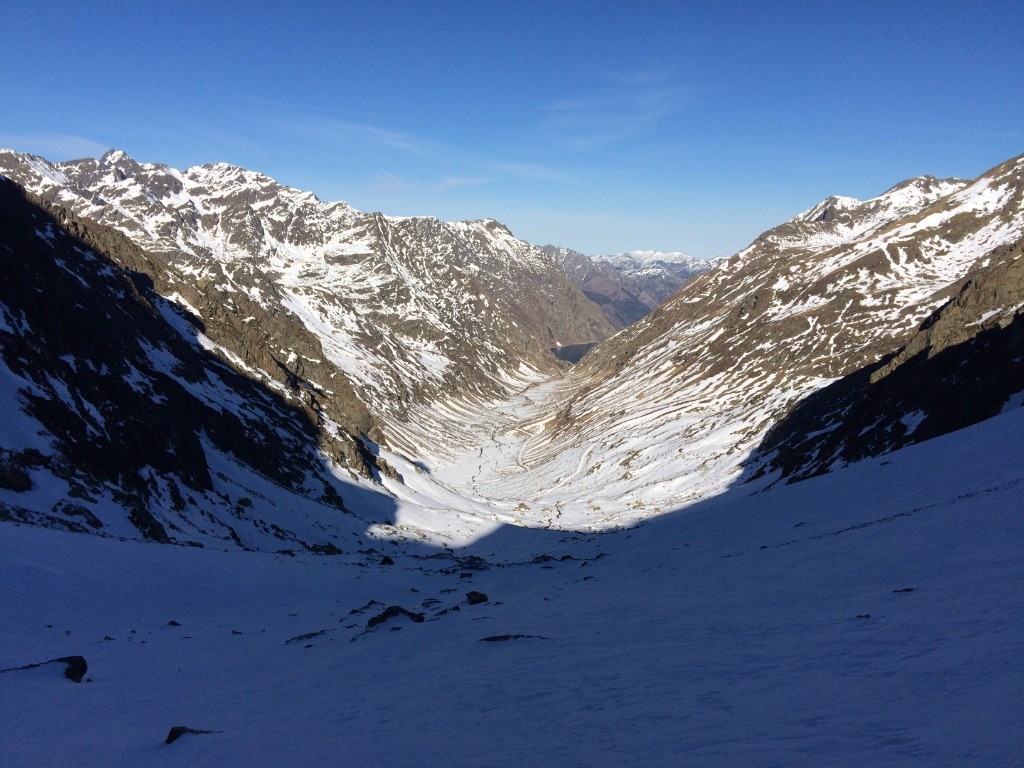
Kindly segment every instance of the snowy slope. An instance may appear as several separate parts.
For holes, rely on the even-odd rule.
[[[56,665],[0,674],[1,764],[14,766],[307,765],[476,766],[493,765],[634,766],[1008,766],[1022,754],[1022,597],[1024,525],[1018,510],[1024,471],[1018,446],[1024,411],[1018,410],[957,433],[804,482],[748,497],[742,489],[629,532],[569,538],[563,533],[504,528],[472,549],[484,563],[409,545],[386,567],[374,555],[298,558],[119,542],[9,525],[0,537],[0,577],[17,605],[0,624],[0,670],[78,653],[87,658],[89,683],[69,683]],[[425,615],[423,624],[396,617],[365,634],[365,625],[389,604]],[[171,726],[214,731],[163,744]],[[488,602],[470,606],[466,592],[485,592]],[[503,634],[534,637],[480,642]]]
[[[928,440],[1020,406],[1024,392],[1024,239],[1013,246],[992,251],[985,266],[971,271],[959,292],[929,317],[903,347],[874,364],[847,375],[802,401],[796,409],[771,427],[748,467],[749,475],[776,474],[790,481],[827,471],[832,466],[880,454],[908,444]]]
[[[317,413],[306,406],[304,389],[240,374],[225,364],[197,322],[154,293],[143,275],[115,262],[142,264],[147,257],[119,233],[27,196],[11,182],[0,180],[0,390],[4,406],[0,422],[0,520],[24,522],[111,537],[269,550],[348,546],[369,524],[389,522],[393,500],[357,482],[340,455],[354,448],[343,434],[317,439]]]

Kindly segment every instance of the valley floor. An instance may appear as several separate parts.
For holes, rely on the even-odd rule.
[[[535,375],[516,382],[520,388],[506,399],[474,404],[461,400],[432,404],[431,411],[418,414],[401,435],[402,452],[382,450],[384,457],[401,474],[401,481],[383,477],[383,485],[396,500],[396,525],[379,528],[380,536],[424,539],[444,546],[463,546],[503,525],[594,533],[621,529],[719,494],[741,476],[744,461],[755,446],[757,433],[747,434],[734,446],[750,415],[731,413],[729,403],[719,400],[690,408],[633,400],[635,425],[611,435],[553,435],[550,426],[559,408],[565,407],[572,384],[567,377]]]
[[[367,552],[327,557],[277,555],[132,543],[7,524],[0,527],[0,579],[4,585],[0,669],[76,654],[88,660],[87,682],[72,684],[52,665],[0,674],[0,764],[14,766],[310,765],[477,766],[533,765],[607,766],[1008,766],[1024,755],[1024,516],[1023,408],[963,431],[809,481],[751,496],[742,487],[627,531],[592,536],[495,524],[463,550],[367,541]],[[425,615],[421,624],[400,615],[367,630],[369,620],[392,604]],[[212,732],[163,743],[170,727],[179,725]],[[486,464],[487,452],[463,466],[470,475]],[[469,604],[470,590],[486,594],[486,602]]]

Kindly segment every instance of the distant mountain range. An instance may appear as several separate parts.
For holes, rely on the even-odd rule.
[[[709,270],[721,262],[722,258],[703,260],[678,252],[634,251],[627,253],[589,257],[568,248],[546,245],[541,249],[560,264],[590,299],[599,305],[610,323],[618,329],[624,328],[647,315],[665,300],[679,291],[692,278]]]

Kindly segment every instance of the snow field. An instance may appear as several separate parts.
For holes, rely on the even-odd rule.
[[[52,668],[0,674],[0,764],[33,766],[302,765],[487,766],[491,765],[1002,766],[1014,764],[1022,752],[1024,522],[1019,513],[1024,467],[1018,446],[1024,413],[1018,409],[963,431],[795,485],[751,496],[743,487],[629,531],[587,536],[502,526],[454,555],[478,554],[494,565],[464,580],[444,550],[406,543],[386,548],[396,564],[381,566],[377,555],[296,558],[124,542],[9,525],[0,534],[0,573],[9,607],[0,626],[0,669],[76,653],[87,657],[91,682],[73,685]],[[372,600],[426,614],[422,624],[396,618],[363,635],[371,611],[349,614]],[[162,744],[172,724],[217,731]],[[470,607],[464,596],[471,589],[487,593],[488,602]],[[538,637],[481,642],[505,634]],[[555,560],[530,563],[540,553]]]

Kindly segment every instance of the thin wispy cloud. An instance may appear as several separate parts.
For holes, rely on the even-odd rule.
[[[90,157],[99,157],[111,147],[89,139],[73,135],[49,133],[0,133],[0,147],[6,147],[19,151],[43,156],[51,160],[60,161]]]
[[[585,94],[557,101],[546,107],[548,126],[568,148],[580,151],[596,150],[627,141],[636,140],[651,134],[668,118],[678,110],[686,94],[671,73],[651,71],[607,75],[602,86]]]
[[[384,171],[375,175],[367,185],[367,190],[380,196],[394,197],[418,193],[440,193],[482,186],[488,184],[491,180],[485,177],[443,176],[435,179],[419,180],[401,176],[388,171]]]
[[[439,179],[434,186],[437,191],[446,191],[476,187],[482,186],[489,183],[490,179],[483,177],[472,177],[446,176]]]
[[[677,80],[676,72],[660,69],[624,72],[615,72],[609,73],[605,76],[611,81],[633,86],[646,86],[654,84],[671,84]]]
[[[288,132],[327,144],[348,144],[371,143],[410,154],[427,157],[438,157],[448,152],[443,144],[428,138],[363,122],[313,115],[315,116],[299,116],[279,121],[278,126]]]
[[[355,119],[359,121],[375,123],[384,119],[380,114],[362,111],[332,108],[297,102],[292,102],[262,98],[250,98],[242,101],[245,105],[260,107],[270,107],[276,112],[286,111],[308,114],[322,115],[345,119]]]
[[[541,164],[517,162],[494,162],[489,166],[497,172],[504,175],[527,179],[567,184],[578,184],[579,180],[575,176]]]
[[[388,150],[394,150],[416,161],[417,175],[423,178],[435,172],[436,178],[430,181],[413,181],[406,175],[400,177],[382,168],[368,183],[368,189],[378,194],[393,196],[415,190],[442,193],[489,184],[495,179],[522,179],[562,184],[579,184],[579,179],[575,175],[545,164],[491,155],[468,147],[458,147],[422,134],[398,130],[378,123],[352,119],[301,105],[270,101],[253,101],[261,107],[271,107],[278,114],[266,121],[284,133],[329,147],[343,147],[353,151],[359,150],[364,160],[375,157],[379,153],[382,165],[403,162],[388,154]]]

